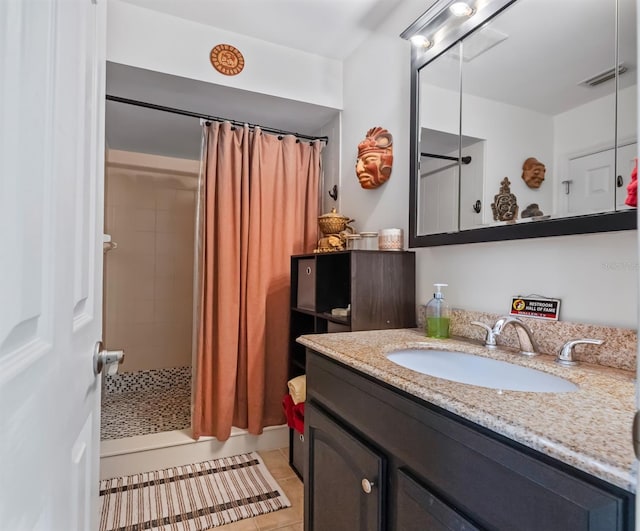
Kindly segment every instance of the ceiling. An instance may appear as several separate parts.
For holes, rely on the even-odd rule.
[[[129,3],[178,17],[256,38],[272,43],[335,59],[345,59],[403,0],[123,0]]]
[[[399,5],[411,0],[122,0],[132,4],[164,13],[325,57],[343,60]],[[109,62],[107,66],[107,94],[270,127],[315,136],[339,111],[318,106],[139,69]],[[106,112],[106,139],[109,148],[195,159],[200,157],[200,128],[198,119],[108,101]],[[416,6],[426,4],[429,0],[416,0]]]

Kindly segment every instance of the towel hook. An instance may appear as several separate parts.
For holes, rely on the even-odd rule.
[[[329,196],[335,201],[337,201],[338,195],[338,190],[337,185],[334,184],[334,185],[331,190],[328,191]]]

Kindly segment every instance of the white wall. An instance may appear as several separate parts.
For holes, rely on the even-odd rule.
[[[577,155],[584,155],[607,148],[613,147],[615,132],[615,106],[614,95],[608,95],[555,116],[554,121],[555,136],[554,141],[554,147],[558,156]],[[619,91],[619,106],[627,111],[619,114],[618,123],[618,135],[621,142],[636,138],[637,130],[636,114],[637,104],[637,85]]]
[[[486,140],[484,165],[483,220],[484,224],[494,224],[490,206],[499,190],[502,179],[507,176],[511,183],[511,192],[516,195],[520,209],[519,216],[530,203],[537,203],[545,214],[553,214],[553,121],[550,116],[519,107],[464,93],[462,113],[462,135]],[[459,104],[459,94],[448,90],[422,83],[420,101],[427,103],[421,106],[421,123],[423,127],[456,134],[459,127],[459,117],[457,111]],[[530,157],[535,157],[547,166],[546,180],[539,189],[530,189],[521,178],[523,161]]]
[[[510,296],[519,293],[537,293],[560,297],[562,301],[561,318],[567,321],[585,322],[637,328],[637,300],[638,271],[637,235],[635,231],[449,246],[417,250],[417,300],[426,302],[430,297],[433,282],[449,283],[448,296],[451,306],[498,313],[507,310]],[[399,33],[413,21],[421,11],[400,10],[349,57],[344,66],[343,160],[342,167],[342,214],[356,218],[358,230],[377,230],[384,227],[396,226],[408,229],[409,164],[409,87],[410,45],[398,37]],[[373,191],[361,189],[354,172],[358,143],[369,128],[376,125],[386,127],[394,136],[394,165],[390,180],[381,187]]]
[[[338,109],[342,108],[342,64],[338,61],[268,43],[257,39],[211,27],[116,0],[109,0],[108,13],[107,60],[113,62],[183,77]],[[245,69],[237,76],[226,76],[216,71],[210,63],[209,53],[214,46],[222,43],[231,44],[241,51],[245,60]]]
[[[341,177],[341,213],[357,220],[353,224],[357,231],[377,231],[383,228],[403,228],[407,232],[409,183],[409,97],[410,51],[409,43],[399,38],[399,33],[427,7],[426,4],[405,18],[401,18],[402,6],[387,20],[387,33],[376,32],[344,62],[344,107],[342,119],[343,129]],[[361,187],[355,173],[358,145],[365,137],[367,131],[376,125],[388,129],[393,136],[393,166],[390,179],[377,189],[367,190]]]
[[[320,205],[321,214],[329,212],[332,207],[336,207],[338,211],[341,198],[340,190],[338,193],[338,202],[334,201],[328,193],[332,189],[334,185],[339,185],[341,150],[341,116],[338,114],[315,133],[318,136],[327,136],[329,140],[322,153],[323,173],[323,185],[321,190]]]

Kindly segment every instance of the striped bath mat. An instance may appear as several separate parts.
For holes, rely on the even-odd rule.
[[[201,531],[250,517],[256,516],[291,506],[290,502],[270,473],[257,453],[251,453],[213,460],[194,464],[100,481],[100,531],[135,531],[148,530]]]

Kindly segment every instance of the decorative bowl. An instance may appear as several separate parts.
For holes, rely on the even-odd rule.
[[[355,221],[336,212],[336,208],[332,208],[330,213],[324,214],[318,217],[318,224],[320,229],[324,235],[338,234],[343,231],[348,230],[352,233],[351,227],[348,227],[348,223]]]

